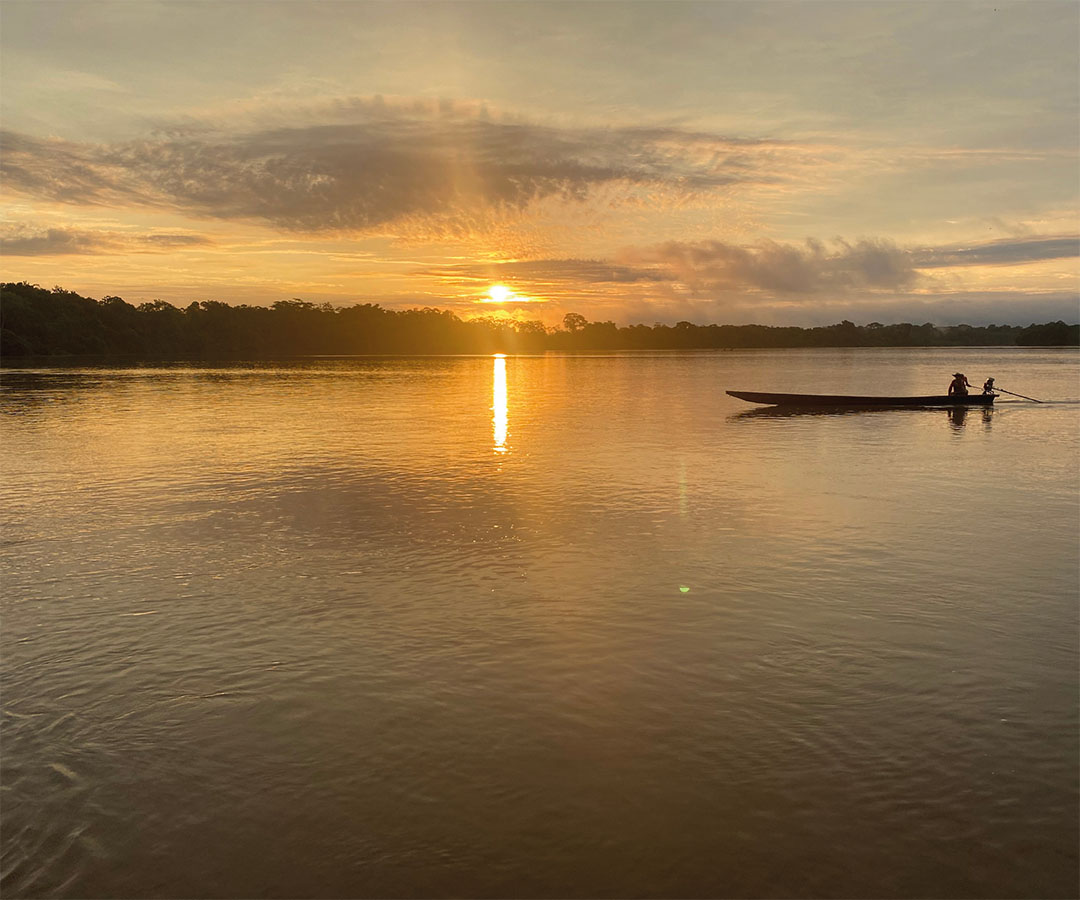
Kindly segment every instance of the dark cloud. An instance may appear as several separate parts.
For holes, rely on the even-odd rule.
[[[889,242],[880,240],[862,240],[852,243],[837,239],[829,249],[821,241],[807,240],[802,246],[767,241],[749,247],[715,241],[692,243],[669,242],[648,250],[627,251],[622,261],[633,264],[664,267],[676,279],[696,291],[755,290],[779,294],[814,294],[855,290],[895,290],[911,285],[916,279],[909,254]]]
[[[38,232],[16,230],[0,235],[0,253],[9,256],[41,256],[83,254],[100,254],[130,252],[165,252],[186,247],[208,245],[212,243],[209,239],[197,235],[173,234],[132,235],[119,232],[98,232],[68,229],[49,229]]]
[[[1027,239],[1007,239],[960,247],[924,248],[911,252],[912,264],[918,268],[929,268],[977,265],[1015,265],[1053,259],[1080,257],[1080,238],[1075,237],[1038,237]]]
[[[41,139],[10,132],[1,135],[5,151],[0,164],[6,189],[53,201],[80,204],[165,207],[212,218],[261,220],[281,228],[306,231],[368,230],[402,219],[474,217],[477,210],[519,210],[544,197],[582,200],[596,187],[616,184],[638,191],[702,192],[737,183],[779,181],[771,156],[785,145],[664,128],[580,129],[492,119],[484,114],[452,107],[394,106],[370,100],[338,105],[296,124],[239,131],[201,126],[174,130],[146,140],[105,145]]]

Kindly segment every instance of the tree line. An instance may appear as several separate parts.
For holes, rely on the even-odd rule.
[[[267,358],[302,355],[531,353],[543,351],[911,346],[1080,345],[1080,325],[1060,321],[1028,325],[948,326],[871,323],[862,327],[846,320],[836,325],[810,328],[751,325],[698,325],[691,323],[618,326],[611,322],[591,322],[577,313],[566,314],[561,327],[550,328],[537,321],[514,321],[490,316],[464,320],[450,311],[430,308],[395,310],[368,303],[339,307],[300,300],[279,301],[268,307],[202,301],[180,308],[159,300],[135,306],[114,295],[97,300],[57,287],[50,290],[25,282],[0,284],[0,355],[6,357],[76,355],[119,355],[152,358]]]

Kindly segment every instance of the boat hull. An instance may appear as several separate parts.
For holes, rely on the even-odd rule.
[[[815,407],[819,408],[834,407],[859,408],[892,407],[956,406],[987,406],[993,404],[996,394],[939,395],[899,397],[767,393],[767,392],[730,391],[726,394],[749,402],[780,406]]]

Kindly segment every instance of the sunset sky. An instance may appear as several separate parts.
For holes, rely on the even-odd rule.
[[[1014,323],[1078,318],[1080,3],[728,2],[703,3],[25,2],[2,3],[2,259],[4,279],[60,286],[96,297],[266,304],[283,299],[451,308],[463,316],[503,312],[553,323],[569,311],[618,322],[821,324],[840,321]]]

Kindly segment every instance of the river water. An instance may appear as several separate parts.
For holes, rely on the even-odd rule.
[[[236,365],[10,367],[3,371],[2,890],[5,897],[1074,897],[1078,894],[1078,597],[1080,593],[1080,357],[1075,350],[994,349],[754,351],[491,358],[331,359]],[[827,415],[761,415],[723,389],[902,394],[942,393],[955,370],[1052,403],[1002,399],[990,411],[899,410]]]

